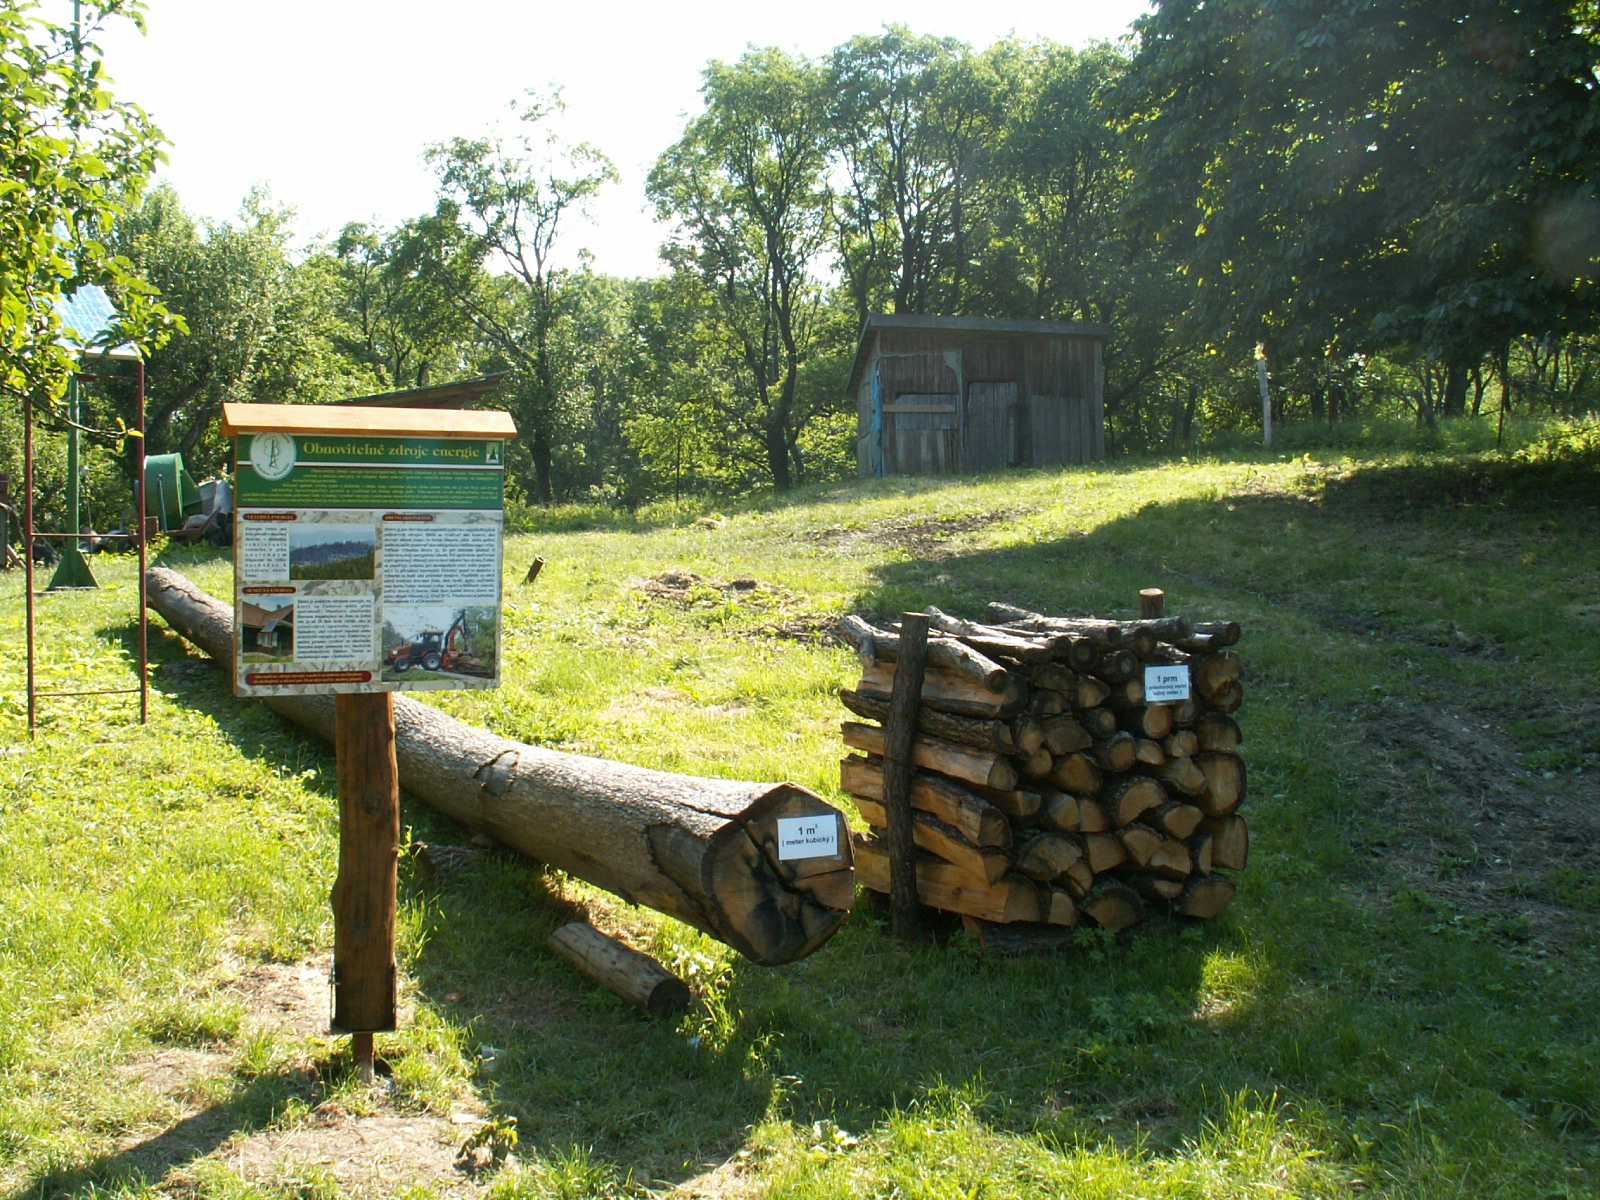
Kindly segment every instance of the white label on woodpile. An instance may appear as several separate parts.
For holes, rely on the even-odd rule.
[[[830,813],[813,817],[778,818],[777,823],[779,860],[789,860],[838,856],[838,818]]]
[[[1146,703],[1159,703],[1186,700],[1190,698],[1190,673],[1187,665],[1153,665],[1145,667],[1144,686]]]

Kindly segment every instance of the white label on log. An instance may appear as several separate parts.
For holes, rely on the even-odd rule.
[[[1144,683],[1145,699],[1147,703],[1159,703],[1186,700],[1190,698],[1190,673],[1187,665],[1152,665],[1145,668]]]
[[[777,825],[779,860],[789,860],[838,856],[838,818],[831,813],[812,817],[778,818]]]

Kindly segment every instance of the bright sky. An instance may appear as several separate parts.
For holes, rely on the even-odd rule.
[[[775,44],[813,56],[892,21],[982,47],[1011,33],[1075,45],[1119,37],[1147,6],[1144,0],[917,0],[811,0],[801,3],[541,3],[524,0],[388,0],[149,0],[147,37],[116,21],[101,40],[116,95],[143,105],[173,142],[165,174],[190,210],[213,219],[232,219],[250,186],[267,183],[277,201],[295,207],[302,238],[332,233],[353,219],[388,225],[432,209],[435,182],[421,155],[426,145],[458,135],[477,136],[506,117],[509,102],[531,88],[562,86],[568,106],[566,136],[592,142],[614,160],[622,177],[595,205],[593,224],[574,226],[564,240],[569,256],[581,246],[595,253],[597,270],[623,275],[657,274],[662,231],[645,208],[644,179],[656,156],[676,139],[687,114],[698,111],[699,73],[709,58],[735,59],[748,44]]]

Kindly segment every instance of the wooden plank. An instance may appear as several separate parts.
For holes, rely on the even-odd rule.
[[[1016,384],[1012,382],[974,382],[969,386],[963,460],[965,471],[988,471],[1012,465],[1015,459]]]
[[[336,1029],[359,1035],[396,1029],[397,980],[394,954],[399,817],[393,692],[338,694],[335,698],[335,736],[339,813],[339,852],[337,876],[332,891],[336,969],[333,1024]]]
[[[495,411],[331,406],[327,405],[278,405],[229,402],[223,405],[221,434],[226,438],[249,432],[276,431],[295,435],[420,437],[511,438],[518,432],[510,413]]]
[[[913,772],[912,752],[917,730],[917,714],[926,663],[928,622],[926,614],[902,613],[900,651],[885,732],[883,787],[887,823],[892,927],[895,936],[905,941],[914,938],[920,925],[920,907],[915,869],[916,850],[913,839],[910,795]]]
[[[883,406],[883,413],[929,413],[954,414],[958,411],[955,405],[937,404],[887,404]]]

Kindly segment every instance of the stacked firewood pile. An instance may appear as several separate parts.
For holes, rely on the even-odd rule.
[[[1116,932],[1154,911],[1195,918],[1215,917],[1231,902],[1236,885],[1225,873],[1246,867],[1250,832],[1238,810],[1247,788],[1235,713],[1243,700],[1237,624],[1165,616],[1135,621],[1048,617],[1003,604],[990,604],[983,624],[928,609],[927,660],[911,757],[910,809],[920,903],[961,915],[979,931],[999,925],[1075,926],[1080,918]],[[841,780],[873,834],[854,834],[856,873],[872,891],[890,892],[884,789],[886,730],[900,641],[898,627],[877,629],[858,616],[846,616],[838,631],[860,652],[864,675],[855,689],[840,692],[845,707],[864,720],[843,723],[843,740],[855,753],[841,762]]]

